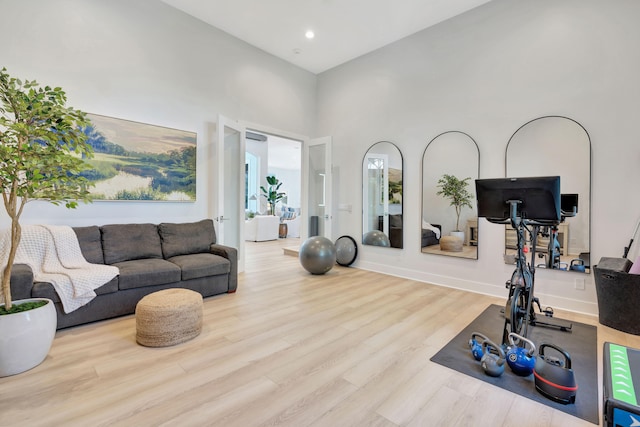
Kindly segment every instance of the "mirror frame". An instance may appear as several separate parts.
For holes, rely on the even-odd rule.
[[[475,245],[476,250],[475,257],[469,257],[458,255],[461,252],[454,252],[448,253],[440,251],[432,253],[423,251],[421,240],[422,240],[422,222],[425,214],[424,205],[425,204],[424,195],[425,163],[425,157],[430,146],[439,138],[448,134],[460,134],[467,138],[469,142],[472,142],[475,147],[477,155],[477,172],[475,177],[471,176],[472,180],[469,184],[474,195],[474,200],[476,217],[477,219],[477,202],[475,196],[475,180],[480,178],[480,162],[481,162],[479,146],[475,139],[465,132],[456,130],[452,130],[443,132],[432,138],[424,149],[421,163],[421,180],[420,184],[421,188],[421,205],[420,224],[419,229],[421,230],[420,239],[420,252],[425,254],[455,257],[463,259],[478,260],[479,256],[479,221],[475,231],[476,242]],[[465,240],[470,239],[470,237],[466,235]]]
[[[589,160],[588,164],[589,168],[588,177],[589,177],[588,194],[588,209],[589,217],[587,221],[588,237],[588,253],[591,254],[592,238],[591,222],[592,220],[592,174],[593,169],[592,164],[593,160],[592,151],[592,142],[590,134],[582,124],[576,120],[566,116],[558,115],[545,115],[530,120],[522,125],[512,134],[507,143],[505,150],[505,156],[504,160],[505,170],[505,177],[509,177],[508,161],[509,147],[515,136],[525,127],[535,122],[546,119],[561,119],[569,121],[581,128],[587,138]],[[506,227],[505,229],[505,238],[504,247],[507,248],[507,244]],[[568,267],[568,270],[554,269],[554,271],[566,272],[571,271]],[[588,268],[583,273],[590,274],[592,268]],[[579,199],[578,206],[578,214],[580,214],[580,206],[582,206]],[[591,267],[590,262],[589,258],[589,267]]]
[[[379,144],[388,144],[397,150],[399,157],[400,155],[402,191],[404,195],[404,158],[401,150],[396,144],[387,140],[382,140],[374,143],[368,147],[363,157],[362,164],[362,211],[361,220],[362,218],[362,240],[361,238],[362,245],[369,246],[376,246],[400,249],[404,249],[404,232],[405,228],[404,223],[404,202],[402,199],[400,204],[401,210],[401,216],[402,226],[400,232],[400,246],[393,246],[392,240],[397,240],[397,235],[393,239],[389,236],[386,236],[386,243],[383,236],[371,236],[365,244],[365,234],[371,231],[377,231],[375,230],[365,230],[365,204],[368,199],[365,186],[366,182],[364,178],[365,168],[365,164],[368,153],[370,153],[372,148]]]

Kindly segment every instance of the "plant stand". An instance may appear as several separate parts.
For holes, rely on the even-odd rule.
[[[280,223],[279,226],[279,238],[286,238],[288,233],[288,225],[285,223]]]

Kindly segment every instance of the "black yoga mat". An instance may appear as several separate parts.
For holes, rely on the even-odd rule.
[[[572,321],[572,332],[564,332],[557,329],[540,326],[530,327],[528,336],[537,346],[543,342],[555,344],[569,352],[578,387],[575,404],[562,405],[543,396],[535,389],[533,375],[526,377],[518,377],[506,365],[504,375],[496,378],[486,375],[481,368],[480,363],[474,359],[468,345],[472,332],[480,332],[499,345],[501,341],[504,324],[504,316],[501,312],[502,306],[491,305],[435,355],[430,360],[478,379],[510,391],[595,424],[599,423],[597,365],[597,327]],[[548,349],[550,355],[559,356],[554,350]]]

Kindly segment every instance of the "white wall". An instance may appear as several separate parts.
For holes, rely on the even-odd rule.
[[[319,75],[318,84],[318,135],[333,135],[335,167],[340,176],[338,205],[362,200],[360,163],[367,148],[378,140],[391,140],[399,146],[405,159],[404,206],[406,231],[403,250],[365,247],[359,252],[359,267],[505,297],[504,283],[512,269],[503,263],[504,237],[503,227],[480,220],[479,261],[420,254],[421,157],[427,143],[442,131],[460,130],[475,138],[480,148],[481,177],[504,177],[504,151],[509,137],[525,122],[544,115],[564,115],[579,121],[591,135],[593,146],[591,263],[595,265],[602,256],[621,256],[640,215],[640,198],[634,184],[640,182],[638,127],[640,108],[640,49],[639,2],[631,0],[600,1],[596,0],[495,0],[476,9]],[[597,312],[593,275],[537,270],[536,289],[544,304],[592,313]],[[361,214],[356,203],[352,212],[336,211],[335,235],[361,235]],[[586,278],[586,291],[574,290],[574,280]],[[634,259],[640,252],[636,243],[628,258]]]
[[[161,2],[153,0],[34,0],[26,1],[0,0],[2,15],[2,32],[6,38],[0,46],[0,66],[5,66],[11,75],[24,79],[36,79],[39,83],[60,86],[67,92],[69,105],[83,111],[198,132],[197,203],[166,203],[122,202],[96,202],[71,211],[41,202],[30,202],[23,216],[24,223],[48,223],[78,225],[124,222],[150,222],[194,220],[209,216],[211,198],[214,194],[211,143],[218,114],[249,122],[267,124],[271,127],[305,135],[313,134],[315,120],[316,82],[315,76],[234,38]],[[7,214],[0,214],[0,227],[8,224]]]

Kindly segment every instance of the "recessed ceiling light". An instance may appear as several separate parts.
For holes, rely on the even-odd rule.
[[[313,39],[315,36],[314,32],[312,30],[308,30],[307,32],[306,30],[305,37],[308,39]]]

